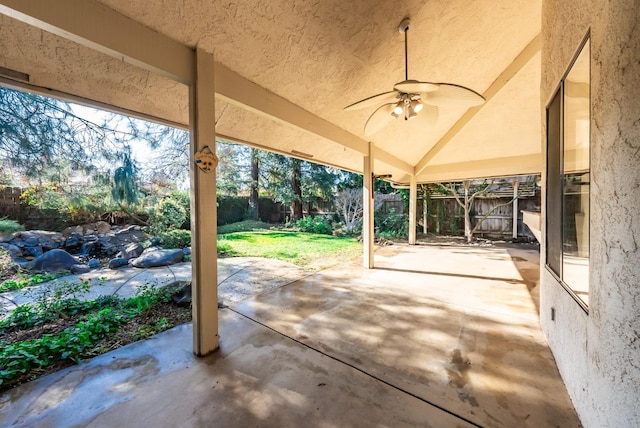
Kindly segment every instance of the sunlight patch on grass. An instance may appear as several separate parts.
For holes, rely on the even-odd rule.
[[[218,248],[225,248],[224,254],[229,256],[260,257],[273,258],[293,263],[312,270],[324,268],[343,262],[351,260],[361,255],[363,247],[353,238],[342,238],[324,235],[276,230],[256,230],[247,232],[236,232],[218,235]]]

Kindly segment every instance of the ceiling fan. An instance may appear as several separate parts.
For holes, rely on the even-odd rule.
[[[364,133],[369,136],[377,132],[394,119],[402,117],[406,120],[417,118],[426,124],[433,125],[438,120],[438,107],[455,106],[471,107],[482,104],[486,101],[483,96],[473,90],[460,85],[445,83],[422,82],[408,79],[408,61],[407,36],[410,20],[406,18],[398,25],[398,31],[404,33],[405,43],[405,80],[394,85],[393,91],[380,93],[356,102],[344,108],[345,112],[378,105],[377,109],[373,112],[365,124]]]

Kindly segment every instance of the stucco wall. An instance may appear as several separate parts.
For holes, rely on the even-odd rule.
[[[588,316],[543,267],[541,271],[541,323],[577,411],[585,427],[624,427],[640,425],[640,232],[640,11],[635,0],[544,0],[542,22],[543,39],[541,97],[543,112],[587,31],[591,30],[592,114],[591,125],[591,189],[590,306]],[[556,310],[556,321],[549,319],[552,305]],[[543,151],[546,144],[543,136]]]

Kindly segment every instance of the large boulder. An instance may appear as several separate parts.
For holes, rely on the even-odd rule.
[[[143,253],[144,249],[140,243],[133,242],[129,244],[122,250],[118,253],[118,257],[122,257],[127,259],[131,259],[139,257]]]
[[[26,267],[30,269],[49,272],[64,270],[70,270],[72,266],[80,264],[78,260],[66,251],[59,249],[54,249],[43,254],[32,261],[26,264]]]
[[[182,261],[184,257],[183,249],[157,249],[148,249],[143,252],[141,256],[133,260],[131,264],[135,267],[140,268],[147,268],[171,265]]]

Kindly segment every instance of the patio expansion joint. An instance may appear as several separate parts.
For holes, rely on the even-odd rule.
[[[483,426],[461,415],[457,414],[450,410],[424,398],[390,382],[372,374],[364,369],[314,347],[303,342],[280,331],[245,314],[231,307],[225,307],[229,310],[259,325],[272,331],[281,336],[298,344],[319,354],[331,359],[356,371],[368,377],[386,385],[404,394],[412,397],[424,403],[450,415],[475,427],[483,428]]]

